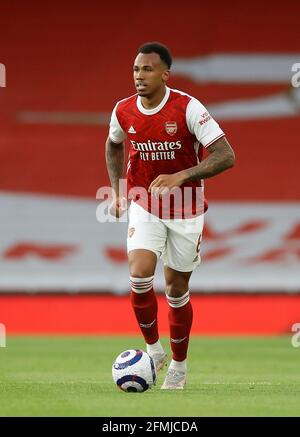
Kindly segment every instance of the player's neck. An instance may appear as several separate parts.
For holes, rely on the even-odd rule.
[[[161,102],[165,96],[166,92],[166,86],[164,86],[164,87],[157,91],[154,95],[150,96],[145,96],[141,97],[141,102],[142,104],[145,109],[152,109],[157,107]]]

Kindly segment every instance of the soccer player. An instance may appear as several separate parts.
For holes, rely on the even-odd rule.
[[[203,227],[203,218],[207,205],[203,195],[203,179],[211,177],[233,166],[235,159],[234,153],[218,124],[197,99],[183,92],[169,88],[167,84],[170,74],[172,59],[169,49],[161,43],[149,42],[140,47],[133,64],[133,74],[136,94],[118,102],[113,110],[106,145],[106,163],[113,191],[115,195],[109,211],[118,218],[122,215],[125,208],[123,202],[125,196],[130,200],[127,246],[131,287],[131,301],[135,315],[146,343],[147,350],[159,371],[166,363],[167,356],[160,342],[157,321],[157,302],[153,287],[153,279],[158,258],[163,259],[166,287],[166,296],[169,306],[170,345],[172,352],[172,359],[161,389],[183,389],[186,382],[188,345],[193,315],[190,299],[189,282],[192,272],[200,263],[199,251]],[[123,192],[119,183],[123,176],[125,139],[129,145],[129,159],[127,169],[127,192]],[[208,153],[206,158],[202,160],[204,147]],[[169,196],[168,203],[163,199]]]

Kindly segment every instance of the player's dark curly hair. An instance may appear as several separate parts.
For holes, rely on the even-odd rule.
[[[163,62],[167,65],[168,69],[170,69],[172,64],[172,56],[169,49],[164,45],[158,42],[149,42],[144,44],[138,49],[138,53],[148,54],[153,53],[157,53],[160,57]]]

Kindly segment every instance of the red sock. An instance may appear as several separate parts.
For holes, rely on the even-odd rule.
[[[170,342],[173,355],[172,358],[176,361],[182,361],[186,359],[187,355],[189,340],[193,317],[193,312],[191,303],[189,299],[189,290],[182,297],[174,298],[167,295],[167,299],[169,306],[169,315],[170,337]]]
[[[130,277],[132,290],[131,293],[131,301],[136,317],[145,340],[147,344],[152,344],[157,342],[159,338],[157,320],[157,315],[158,309],[156,296],[153,289],[153,276],[148,278],[136,278]]]

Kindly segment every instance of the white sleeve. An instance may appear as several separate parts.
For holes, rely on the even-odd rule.
[[[221,129],[218,124],[211,116],[208,112],[206,108],[196,99],[192,98],[187,106],[186,111],[186,115],[187,125],[190,132],[195,135],[197,139],[204,147],[208,147],[210,145],[215,141],[225,135]]]
[[[112,112],[109,128],[109,137],[114,143],[119,144],[123,142],[126,138],[126,135],[124,131],[120,125],[116,114],[116,110],[118,103],[114,108]]]

